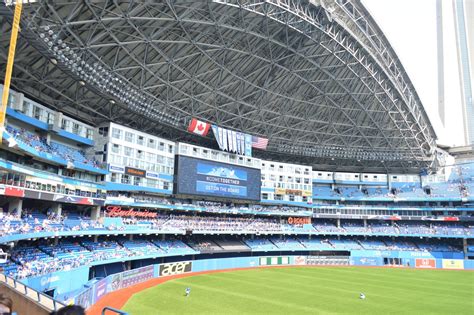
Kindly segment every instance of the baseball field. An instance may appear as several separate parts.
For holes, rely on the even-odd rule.
[[[383,268],[340,268],[322,267],[316,268],[296,267],[286,268],[267,268],[204,274],[170,280],[132,295],[122,308],[132,315],[181,314],[343,314],[474,314],[474,272],[438,270],[426,270]],[[184,291],[187,287],[191,288],[191,293],[187,298]],[[359,293],[365,293],[366,299],[359,299]]]

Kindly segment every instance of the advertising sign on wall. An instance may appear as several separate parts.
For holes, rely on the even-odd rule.
[[[154,274],[154,269],[153,265],[152,265],[140,268],[131,270],[123,273],[120,286],[121,288],[125,288],[135,284],[143,282],[153,278]]]
[[[311,218],[309,217],[289,217],[287,221],[289,225],[298,225],[311,224]]]
[[[464,260],[458,259],[442,259],[442,268],[447,269],[464,269]]]
[[[295,256],[294,259],[294,265],[306,265],[306,256]]]
[[[159,270],[159,276],[166,276],[182,274],[187,273],[192,271],[192,262],[190,261],[187,261],[183,262],[179,262],[173,263],[161,264]]]
[[[106,209],[106,215],[109,217],[129,217],[150,218],[155,218],[157,217],[157,213],[155,212],[141,211],[136,211],[132,208],[128,209],[123,209],[119,206],[107,206]]]
[[[92,303],[92,298],[93,290],[94,289],[90,288],[89,289],[81,293],[76,299],[76,304],[80,305],[87,309],[88,308],[90,307]]]
[[[351,263],[352,265],[369,266],[376,266],[381,264],[383,260],[377,257],[351,257]]]
[[[436,268],[436,263],[435,259],[423,259],[417,258],[415,261],[415,266],[416,268],[420,268],[429,269]]]
[[[260,260],[260,264],[261,266],[272,265],[288,265],[289,263],[289,257],[287,256],[280,256],[276,257],[261,257]]]
[[[105,278],[95,284],[95,301],[99,300],[99,299],[107,293],[107,279]]]
[[[125,168],[123,166],[119,166],[110,164],[109,167],[109,171],[115,173],[122,173],[122,175],[125,171]]]
[[[125,167],[125,174],[128,175],[140,177],[146,177],[146,172],[145,170],[129,167]]]

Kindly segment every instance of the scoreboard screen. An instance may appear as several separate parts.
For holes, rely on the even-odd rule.
[[[177,165],[177,174],[176,189],[175,193],[180,194],[185,194],[209,196],[234,198],[237,199],[260,200],[261,176],[261,170],[223,163],[205,160],[184,156],[178,156]]]

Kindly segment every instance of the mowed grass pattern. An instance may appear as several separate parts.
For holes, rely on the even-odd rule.
[[[308,268],[288,267],[290,268],[269,268],[207,274],[172,280],[136,294],[126,303],[124,309],[132,315],[180,314],[343,314],[474,314],[474,272],[435,270],[352,268],[332,268],[328,267]],[[191,287],[192,291],[189,297],[184,296],[185,287]],[[366,300],[359,300],[360,291],[366,294]]]

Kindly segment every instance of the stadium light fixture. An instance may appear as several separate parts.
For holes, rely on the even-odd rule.
[[[101,92],[119,100],[134,111],[162,121],[170,125],[179,126],[179,117],[163,112],[159,112],[159,109],[152,106],[154,102],[151,98],[131,85],[129,82],[120,78],[106,68],[107,66],[99,61],[94,62],[92,65],[80,56],[48,26],[40,27],[39,36],[52,56],[50,60],[55,66],[59,63],[80,79],[79,83],[83,86],[87,83]]]

